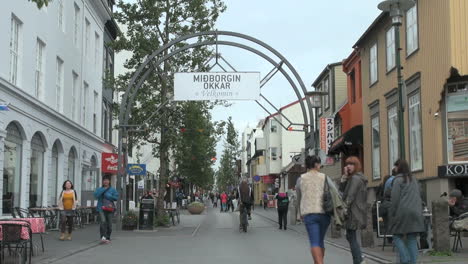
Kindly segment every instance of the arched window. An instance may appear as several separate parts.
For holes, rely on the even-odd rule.
[[[75,180],[75,176],[76,160],[77,154],[76,156],[76,151],[73,146],[69,152],[68,159],[68,170],[67,179],[72,181],[74,184]]]
[[[52,151],[51,169],[48,184],[48,205],[56,205],[57,203],[57,193],[59,192],[59,188],[61,188],[61,186],[59,182],[58,183],[59,170],[59,166],[60,164],[59,159],[59,155],[63,155],[61,149],[60,142],[56,141],[53,146]]]
[[[30,190],[29,199],[29,207],[35,207],[42,206],[43,187],[42,189],[43,178],[44,158],[45,148],[44,143],[40,135],[37,132],[33,137],[31,143],[31,158],[30,175],[30,179],[29,192]]]
[[[18,127],[15,123],[10,123],[7,128],[7,135],[5,139],[4,154],[3,181],[3,195],[2,193],[3,201],[3,210],[2,214],[11,214],[13,207],[20,207],[20,193],[22,149],[23,137],[22,139],[21,133]]]

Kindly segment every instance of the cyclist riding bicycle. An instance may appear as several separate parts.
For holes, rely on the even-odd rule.
[[[244,207],[247,209],[248,219],[251,220],[251,216],[252,196],[252,190],[250,186],[248,184],[246,179],[243,179],[238,188],[238,199],[240,207],[239,210],[241,213]]]

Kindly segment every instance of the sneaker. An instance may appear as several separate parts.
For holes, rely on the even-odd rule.
[[[101,243],[106,243],[107,240],[105,236],[104,235],[101,239]]]
[[[110,244],[112,242],[110,240],[106,240],[105,243],[106,244]]]

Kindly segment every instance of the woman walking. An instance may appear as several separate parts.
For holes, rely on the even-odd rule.
[[[320,173],[321,163],[320,157],[315,156],[308,156],[305,161],[307,170],[307,172],[300,177],[297,182],[296,187],[299,209],[307,230],[311,249],[311,253],[315,264],[323,264],[325,255],[324,238],[328,227],[330,223],[330,215],[326,214],[323,208],[323,197],[326,178],[326,174]]]
[[[393,234],[393,238],[395,246],[398,250],[400,258],[400,263],[409,264],[417,263],[418,253],[418,249],[416,237],[420,233],[424,232],[424,221],[422,213],[422,202],[420,194],[420,189],[417,181],[411,174],[408,162],[404,160],[400,160],[397,170],[397,174],[393,182],[393,185],[391,193],[390,222],[390,233]]]
[[[77,196],[76,192],[72,183],[70,180],[66,180],[62,186],[62,190],[59,196],[58,201],[58,205],[60,212],[60,228],[61,234],[59,239],[62,241],[65,240],[71,240],[72,238],[73,222],[74,212],[76,209],[78,203]]]
[[[279,192],[276,196],[278,217],[279,227],[280,230],[284,228],[284,230],[287,230],[287,218],[289,203],[289,199],[287,193],[283,192]]]
[[[110,243],[110,238],[112,231],[112,218],[115,210],[115,206],[114,202],[118,200],[119,195],[115,188],[110,185],[110,178],[105,176],[102,181],[102,187],[97,188],[94,194],[95,198],[98,199],[97,207],[96,209],[99,214],[100,220],[100,231],[101,243]]]
[[[347,206],[348,210],[347,216],[344,225],[346,229],[346,238],[349,242],[354,264],[359,264],[366,263],[363,259],[361,249],[357,237],[357,230],[366,228],[367,219],[367,180],[362,173],[362,167],[358,157],[352,156],[346,159],[346,165],[344,168],[344,174],[341,179],[340,189],[343,193],[342,199]]]

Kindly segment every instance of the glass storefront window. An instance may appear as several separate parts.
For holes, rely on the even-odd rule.
[[[3,198],[2,206],[3,210],[2,214],[4,215],[11,214],[13,207],[20,207],[20,189],[21,167],[22,145],[22,138],[19,130],[17,126],[12,123],[7,128],[7,136],[4,143],[4,156],[3,179],[3,193],[2,200]]]
[[[72,148],[69,153],[68,158],[68,169],[67,180],[69,180],[73,182],[74,183],[75,176],[76,158],[75,152],[73,148]]]
[[[57,144],[54,144],[52,151],[52,163],[51,174],[49,178],[48,191],[49,200],[48,201],[48,205],[56,205],[57,203],[57,193],[61,187],[58,186],[58,175],[59,153]]]
[[[392,169],[394,162],[398,160],[399,156],[399,152],[398,147],[399,147],[398,136],[398,124],[397,107],[393,106],[388,109],[388,120],[389,146],[388,151],[389,149],[389,172]]]
[[[463,163],[468,162],[468,83],[462,83],[464,84],[453,85],[449,85],[447,100],[447,151],[449,163]]]
[[[29,207],[37,207],[42,206],[42,187],[43,177],[44,155],[45,149],[41,137],[37,134],[35,134],[32,139],[31,144],[31,157],[30,180],[30,184]]]
[[[372,156],[372,169],[373,179],[380,179],[380,134],[379,119],[379,115],[372,117],[371,123],[372,125]]]

